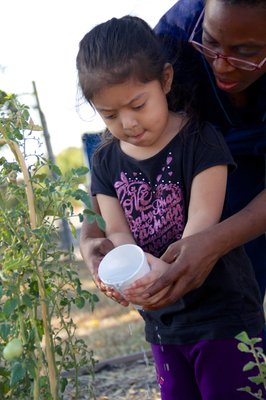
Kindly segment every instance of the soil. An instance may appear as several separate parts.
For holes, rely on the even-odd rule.
[[[81,376],[79,378],[80,387],[79,400],[86,400],[90,399],[101,400],[159,400],[160,398],[159,391],[155,376],[154,366],[152,362],[147,364],[145,360],[140,359],[130,362],[120,362],[116,364],[115,361],[105,366],[100,370],[95,372],[94,382],[92,382],[91,377],[87,375]],[[75,390],[72,384],[69,384],[65,392],[64,400],[75,400]],[[93,383],[93,391],[90,391],[90,384]]]

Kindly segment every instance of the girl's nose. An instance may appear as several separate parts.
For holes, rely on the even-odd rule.
[[[122,113],[124,114],[120,116],[123,129],[131,129],[137,126],[137,122],[132,113],[128,112],[126,113]]]
[[[230,64],[228,62],[226,59],[220,57],[215,59],[212,62],[212,67],[214,71],[215,72],[222,75],[223,74],[234,71],[236,68]]]

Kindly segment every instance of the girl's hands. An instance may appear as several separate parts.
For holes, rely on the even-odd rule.
[[[114,301],[125,307],[129,306],[129,302],[118,292],[102,283],[98,277],[98,279],[96,285],[101,291],[103,293]]]
[[[125,300],[121,294],[103,284],[99,278],[98,273],[99,263],[108,252],[114,248],[113,244],[110,240],[103,237],[95,238],[87,237],[89,238],[83,238],[80,248],[82,256],[86,265],[87,265],[92,276],[92,278],[96,286],[108,297],[115,301],[124,306],[128,306],[130,304]]]

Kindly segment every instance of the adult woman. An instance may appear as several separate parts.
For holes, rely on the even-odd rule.
[[[266,83],[265,79],[266,61],[265,55],[266,45],[266,0],[206,0],[205,9],[203,0],[179,0],[166,14],[155,28],[157,34],[165,38],[180,41],[185,45],[183,60],[187,76],[176,75],[178,79],[191,79],[194,83],[196,78],[198,87],[196,95],[200,97],[199,110],[203,118],[212,122],[221,129],[225,137],[238,166],[229,183],[230,200],[233,212],[238,212],[229,219],[206,231],[177,242],[171,246],[164,256],[164,260],[170,263],[169,271],[162,276],[161,280],[143,292],[142,299],[143,306],[150,309],[159,308],[174,301],[189,291],[202,284],[218,258],[234,247],[256,237],[259,237],[248,245],[247,250],[253,264],[263,297],[266,283],[266,245],[264,233],[266,229],[266,205],[265,174],[266,132],[265,97]],[[103,239],[91,240],[91,237],[99,237],[99,232],[92,233],[94,228],[85,223],[82,230],[81,241],[81,253],[97,280],[98,257],[110,249],[111,243]],[[167,294],[160,290],[167,285],[169,289]],[[132,300],[133,292],[128,291],[128,300]],[[193,69],[187,66],[193,62]]]

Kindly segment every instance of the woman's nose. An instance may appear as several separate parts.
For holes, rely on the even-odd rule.
[[[236,68],[228,63],[228,61],[224,58],[220,57],[215,59],[212,61],[212,67],[214,71],[215,72],[219,74],[223,74],[234,71]]]

